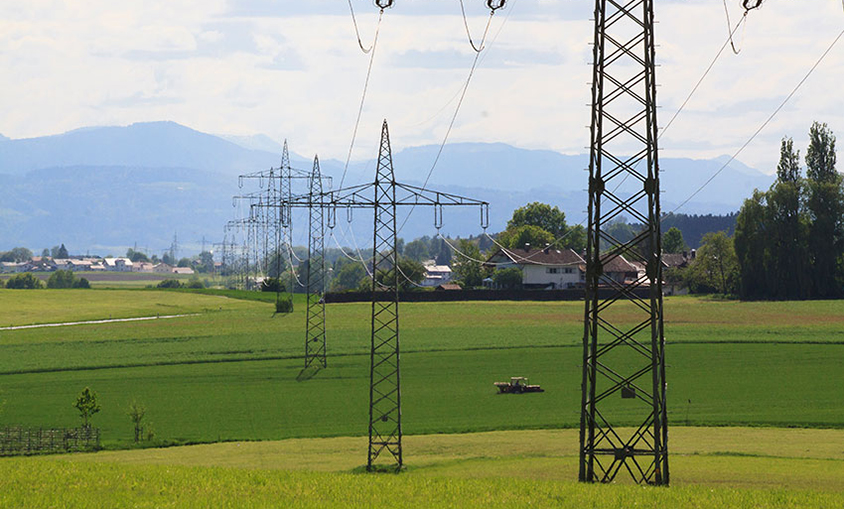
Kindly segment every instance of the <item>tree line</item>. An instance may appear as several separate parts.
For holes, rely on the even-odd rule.
[[[793,139],[786,137],[782,140],[775,181],[767,191],[756,190],[743,204],[736,218],[735,234],[731,237],[727,232],[711,232],[704,236],[696,257],[683,278],[693,293],[712,292],[737,295],[743,299],[762,299],[785,300],[841,298],[844,294],[844,181],[836,169],[835,135],[827,125],[814,121],[809,131],[809,142],[804,159],[805,171],[801,163],[800,151],[795,149]]]
[[[735,253],[739,277],[737,282],[739,294],[746,299],[820,299],[841,297],[844,280],[844,181],[836,169],[835,136],[826,124],[814,122],[809,132],[809,143],[805,158],[805,177],[802,170],[799,151],[795,151],[792,138],[782,140],[776,181],[767,192],[757,191],[744,204],[738,216],[735,238]]]

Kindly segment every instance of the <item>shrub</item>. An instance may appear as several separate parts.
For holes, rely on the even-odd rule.
[[[198,277],[194,276],[189,281],[186,286],[186,288],[193,289],[200,289],[204,288],[202,281],[200,281]]]
[[[57,270],[51,274],[47,281],[47,288],[52,289],[65,289],[74,288],[76,279],[75,275],[70,270]]]
[[[89,282],[86,278],[82,277],[83,278],[80,278],[74,282],[74,288],[85,289],[90,289],[91,287]]]
[[[276,301],[276,313],[293,313],[293,304],[292,299],[281,299]]]
[[[6,288],[13,289],[38,289],[44,287],[41,281],[31,273],[27,273],[19,274],[11,277],[6,283]]]
[[[266,278],[262,281],[261,288],[261,292],[285,292],[285,287],[281,282],[279,278]]]
[[[492,274],[492,279],[496,286],[502,289],[511,290],[520,288],[522,284],[522,278],[523,280],[522,271],[518,268],[512,267],[509,268],[498,270]]]
[[[166,279],[158,283],[157,288],[181,288],[183,285],[179,280],[175,279]]]

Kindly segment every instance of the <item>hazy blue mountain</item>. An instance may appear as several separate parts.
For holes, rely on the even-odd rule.
[[[18,175],[37,169],[65,166],[127,166],[151,168],[180,167],[200,169],[233,175],[279,165],[280,153],[246,149],[236,144],[212,135],[202,133],[172,122],[135,123],[125,127],[104,127],[84,128],[53,136],[13,140],[0,143],[0,173]]]
[[[74,252],[87,249],[103,254],[120,252],[134,243],[160,253],[177,233],[186,252],[198,252],[200,239],[220,242],[225,222],[234,217],[231,196],[259,190],[258,181],[246,181],[240,189],[236,175],[265,169],[280,163],[279,143],[262,136],[230,138],[236,143],[167,121],[127,126],[86,128],[55,136],[18,140],[0,139],[0,182],[5,192],[0,204],[0,250],[22,245],[38,250],[64,242]],[[447,145],[427,187],[489,201],[492,232],[502,230],[514,209],[534,200],[560,206],[572,224],[585,220],[587,155],[563,155],[552,151],[520,149],[505,144],[463,143]],[[766,189],[774,179],[735,161],[680,210],[687,213],[725,213],[737,210],[754,188]],[[662,211],[669,212],[689,197],[727,162],[720,160],[662,159]],[[395,148],[394,161],[398,180],[420,186],[426,179],[439,146]],[[372,216],[356,211],[352,238],[343,213],[338,213],[337,243],[366,247],[371,241]],[[478,212],[447,210],[443,233],[465,236],[480,232]],[[435,234],[432,210],[418,207],[400,234],[406,239]],[[375,160],[351,163],[346,179],[346,186],[373,181]],[[336,160],[321,160],[322,173],[334,176],[337,187],[344,164]],[[291,153],[294,166],[310,171],[312,161]],[[621,194],[636,192],[632,177],[617,191]],[[295,182],[293,192],[305,192],[306,180]],[[297,228],[297,242],[306,243],[306,231]],[[293,220],[306,224],[301,210]],[[408,211],[399,211],[400,224]]]

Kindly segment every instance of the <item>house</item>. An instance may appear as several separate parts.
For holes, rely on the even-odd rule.
[[[585,282],[585,260],[571,249],[559,249],[548,246],[542,249],[532,248],[528,245],[521,249],[501,248],[490,256],[484,266],[500,269],[516,267],[522,271],[522,284],[525,289],[554,289],[573,288]]]
[[[53,259],[53,263],[56,268],[56,270],[71,270],[71,264],[69,259]]]
[[[153,272],[158,273],[165,273],[169,274],[173,272],[172,271],[173,267],[171,265],[164,263],[159,263],[153,267]]]
[[[154,272],[155,264],[148,262],[134,262],[132,269],[133,272],[139,272],[150,273]]]
[[[12,273],[25,272],[26,263],[22,262],[21,263],[11,262],[0,262],[0,272],[5,273]]]
[[[425,275],[425,279],[422,281],[421,286],[428,287],[433,287],[450,282],[452,278],[452,269],[447,265],[441,265],[431,264],[424,266],[426,272]]]
[[[129,258],[103,258],[103,265],[107,271],[128,272],[132,271],[133,263]]]
[[[22,268],[17,271],[21,272],[38,272],[53,271],[57,269],[51,258],[47,257],[42,257],[32,257],[28,262],[24,262]]]
[[[451,291],[462,290],[462,288],[459,284],[453,283],[446,283],[436,286],[435,291]]]
[[[86,271],[91,270],[92,265],[94,265],[94,261],[85,259],[80,260],[76,259],[69,259],[69,270],[77,272],[80,271]]]
[[[172,268],[172,274],[188,275],[192,275],[195,273],[193,269],[188,267],[176,267]]]
[[[639,267],[628,261],[621,255],[607,254],[602,259],[602,276],[600,284],[610,284],[609,280],[622,284],[637,281],[640,277]],[[584,263],[582,269],[585,273],[586,268]],[[644,265],[642,269],[644,274]]]

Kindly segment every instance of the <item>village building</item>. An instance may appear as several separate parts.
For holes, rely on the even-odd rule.
[[[133,262],[128,258],[103,258],[103,265],[107,271],[126,272],[132,271],[133,266]]]
[[[172,273],[173,268],[171,265],[164,263],[159,263],[153,267],[153,272],[156,273],[168,273],[166,274]]]
[[[425,270],[425,277],[420,286],[429,287],[435,287],[444,284],[449,283],[452,279],[453,274],[451,268],[447,265],[441,265],[432,264],[424,266]]]
[[[582,285],[585,281],[585,260],[572,249],[558,249],[548,246],[542,249],[527,246],[522,249],[501,248],[491,255],[484,265],[498,270],[514,267],[519,268],[522,272],[522,286],[526,289],[557,289],[574,288]]]

